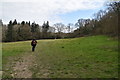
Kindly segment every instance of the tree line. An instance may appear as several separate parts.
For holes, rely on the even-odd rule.
[[[14,21],[10,21],[8,25],[4,25],[2,22],[2,20],[0,20],[0,24],[2,27],[2,41],[7,42],[17,41],[21,41],[35,39],[47,39],[64,38],[73,38],[82,36],[99,35],[105,35],[114,36],[118,36],[119,34],[118,28],[120,27],[119,23],[120,19],[120,1],[116,1],[118,2],[112,2],[107,5],[107,9],[103,10],[101,10],[95,14],[93,19],[80,19],[74,24],[70,23],[67,25],[65,25],[61,23],[57,23],[52,26],[49,25],[49,21],[43,23],[43,25],[41,26],[38,24],[34,22],[32,24],[29,20],[29,22],[22,21],[20,24],[16,19]],[[74,29],[75,28],[77,29]]]
[[[77,23],[76,22],[76,26],[78,26],[78,29],[73,32],[77,34],[74,35],[78,36],[76,35],[80,36],[89,35],[103,35],[114,36],[118,36],[119,34],[118,28],[120,27],[120,21],[119,23],[120,19],[120,1],[116,2],[112,2],[108,4],[107,5],[107,9],[105,10],[99,10],[99,13],[98,11],[95,15],[94,13],[94,18],[92,20],[88,19],[79,19]]]
[[[67,28],[64,24],[60,23],[57,23],[53,25],[53,27],[49,25],[49,21],[48,20],[45,24],[45,21],[41,27],[40,25],[35,23],[36,22],[31,23],[29,20],[29,22],[25,21],[20,22],[22,23],[17,22],[16,18],[13,22],[11,19],[8,25],[3,25],[2,20],[0,20],[2,28],[2,40],[3,42],[7,42],[22,41],[34,39],[51,39],[60,38],[64,38],[64,35],[66,35],[66,33],[64,33],[64,29],[66,31],[68,30],[68,26]],[[70,28],[69,26],[69,33],[71,29]]]

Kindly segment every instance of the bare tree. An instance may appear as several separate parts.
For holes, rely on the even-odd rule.
[[[68,33],[72,32],[73,26],[72,28],[73,24],[71,23],[70,22],[67,26],[67,29]]]
[[[61,37],[63,32],[65,31],[65,25],[61,23],[57,23],[52,26],[54,26],[57,33],[58,33],[58,37]]]
[[[65,25],[61,23],[57,23],[55,24],[54,25],[54,26],[56,30],[56,32],[60,33],[63,32],[63,31],[65,27]]]

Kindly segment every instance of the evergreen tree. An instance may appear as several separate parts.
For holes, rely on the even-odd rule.
[[[22,21],[21,24],[24,25],[25,25],[25,21]]]
[[[48,31],[49,28],[49,22],[47,20],[46,27]]]
[[[3,26],[3,23],[1,19],[0,20],[0,26]]]
[[[45,21],[42,26],[42,34],[43,38],[47,38],[48,35],[47,32],[49,29],[49,23],[48,20],[46,24]]]
[[[15,25],[17,24],[17,20],[15,19],[12,24]]]
[[[40,34],[40,32],[39,25],[34,22],[35,23],[32,23],[31,27],[32,37],[35,38],[39,38]]]
[[[12,21],[10,21],[8,25],[8,27],[6,37],[6,41],[13,41],[13,36],[12,35],[13,31],[12,33],[13,29]]]
[[[28,23],[30,27],[30,20]]]

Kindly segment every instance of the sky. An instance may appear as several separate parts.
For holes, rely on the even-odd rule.
[[[0,0],[0,20],[1,18],[4,24],[8,24],[11,19],[13,21],[15,18],[18,22],[25,21],[29,21],[34,22],[34,21],[39,24],[42,25],[44,21],[49,21],[50,25],[52,25],[56,23],[62,23],[66,25],[69,23],[73,23],[74,24],[76,23],[78,19],[83,18],[83,19],[92,18],[94,13],[97,13],[100,9],[104,9],[105,3],[109,0]]]

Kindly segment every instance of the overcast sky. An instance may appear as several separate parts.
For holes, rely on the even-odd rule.
[[[93,14],[100,10],[101,9],[103,9],[107,0],[1,0],[0,4],[0,8],[2,12],[2,14],[0,11],[0,17],[4,23],[8,23],[11,20],[17,19],[18,22],[25,21],[29,21],[33,22],[34,21],[39,24],[42,25],[44,21],[49,21],[50,23],[50,25],[61,22],[65,24],[72,23],[78,22],[77,21],[78,19],[83,18],[92,18],[92,14]]]

